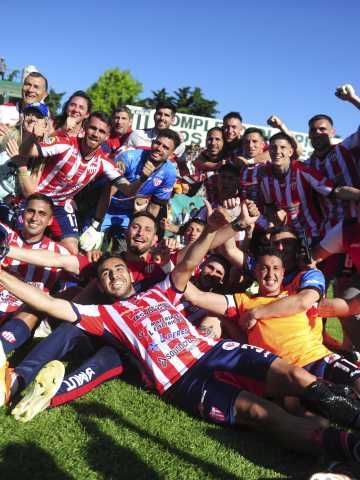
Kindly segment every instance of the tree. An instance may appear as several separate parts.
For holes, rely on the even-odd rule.
[[[91,98],[93,102],[93,110],[100,110],[110,114],[117,106],[125,104],[132,104],[136,103],[138,99],[138,95],[142,92],[143,88],[142,84],[133,78],[129,71],[122,71],[118,68],[106,70],[104,73],[86,92]]]
[[[209,100],[204,97],[201,89],[197,86],[192,90],[190,86],[180,88],[174,92],[174,96],[170,95],[165,88],[156,91],[152,91],[152,96],[141,100],[136,104],[148,108],[155,108],[158,103],[163,102],[172,103],[176,108],[179,113],[191,114],[195,115],[211,117],[216,116],[217,110],[216,111],[217,102],[213,100]]]
[[[45,101],[49,108],[52,114],[56,115],[57,113],[58,115],[61,105],[62,97],[64,96],[65,92],[58,93],[53,89],[51,87],[48,93],[48,97],[45,100]]]
[[[152,97],[148,97],[137,102],[137,105],[142,106],[149,109],[156,108],[157,104],[162,102],[169,103],[174,103],[174,97],[170,96],[165,88],[156,91],[152,91]]]

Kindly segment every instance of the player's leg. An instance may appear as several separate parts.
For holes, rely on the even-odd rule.
[[[32,332],[39,320],[39,316],[29,311],[24,310],[17,312],[0,326],[0,340],[5,353],[8,354],[22,345],[30,338]]]
[[[50,406],[54,407],[71,401],[87,393],[97,386],[106,381],[121,375],[123,371],[123,365],[119,354],[117,350],[109,346],[105,346],[98,350],[92,357],[87,360],[76,370],[65,376],[65,369],[62,363],[58,361],[52,361],[42,368],[34,380],[25,392],[25,396],[18,403],[12,411],[12,415],[18,420],[22,422],[30,421],[36,415]]]

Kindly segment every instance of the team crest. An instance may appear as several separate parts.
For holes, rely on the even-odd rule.
[[[123,174],[124,174],[125,170],[125,165],[123,161],[120,160],[116,162],[116,166],[120,173]]]
[[[157,187],[161,185],[162,181],[162,178],[158,177],[155,177],[153,181],[153,185]]]
[[[229,350],[234,350],[234,349],[239,347],[240,345],[240,343],[236,342],[224,342],[222,346],[223,349],[226,350],[231,351]]]
[[[54,136],[50,136],[52,137],[48,137],[44,139],[44,143],[47,145],[51,145],[55,143],[56,141],[56,137]]]
[[[160,365],[164,368],[166,368],[168,364],[167,360],[166,359],[166,358],[158,356],[160,357],[157,358]]]

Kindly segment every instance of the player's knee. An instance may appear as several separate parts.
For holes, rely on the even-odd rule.
[[[247,392],[243,392],[237,397],[235,405],[236,413],[236,417],[237,423],[245,425],[253,425],[259,424],[268,418],[268,409],[266,408],[265,401]]]
[[[291,383],[300,387],[305,387],[307,386],[316,380],[316,377],[315,377],[311,374],[302,368],[295,366],[291,365],[288,371],[288,375]]]

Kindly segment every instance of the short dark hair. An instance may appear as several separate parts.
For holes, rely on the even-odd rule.
[[[259,134],[264,141],[265,143],[266,139],[263,132],[260,128],[254,127],[248,127],[244,132],[243,137],[244,137],[249,134],[255,133]]]
[[[239,112],[231,111],[223,117],[223,123],[228,120],[232,118],[236,118],[237,119],[242,123],[243,119],[240,113]]]
[[[237,167],[233,164],[228,163],[223,165],[217,170],[217,174],[218,176],[225,172],[231,173],[239,177],[240,171],[238,167]]]
[[[154,223],[155,231],[157,234],[159,227],[159,225],[156,217],[148,211],[144,210],[145,211],[140,211],[135,213],[132,217],[130,221],[129,226],[138,218],[141,217],[145,217],[150,219]]]
[[[201,266],[202,268],[209,263],[213,261],[214,261],[222,265],[225,271],[225,277],[229,272],[231,267],[231,263],[223,256],[219,254],[210,254],[203,262]]]
[[[288,142],[292,148],[294,152],[294,153],[291,158],[293,159],[293,158],[297,157],[297,145],[296,140],[292,137],[282,132],[279,132],[275,134],[269,139],[269,144],[270,144],[277,140],[284,140]]]
[[[131,120],[133,116],[131,109],[125,105],[119,105],[119,106],[115,108],[112,112],[111,116],[113,117],[116,113],[126,112]]]
[[[170,102],[169,102],[162,101],[157,104],[155,110],[155,114],[158,110],[163,109],[167,109],[171,110],[173,117],[176,113],[176,107]]]
[[[30,76],[36,78],[42,78],[44,80],[45,86],[46,91],[48,91],[48,81],[46,77],[42,74],[40,72],[34,71],[32,72],[31,72],[27,75],[26,76],[24,80],[28,77]]]
[[[326,120],[333,126],[333,119],[329,116],[325,114],[317,114],[309,119],[308,124],[309,127],[316,121],[325,119]]]
[[[178,133],[171,129],[168,128],[160,130],[156,138],[159,138],[164,137],[172,140],[174,144],[174,149],[175,149],[180,145],[181,141]]]
[[[126,266],[125,256],[125,252],[113,251],[114,252],[106,251],[108,252],[104,252],[98,260],[95,265],[96,267],[97,277],[98,275],[99,269],[104,262],[111,258],[117,258],[122,260],[125,264]]]
[[[215,127],[217,126],[210,128],[207,132],[206,137],[211,134],[211,133],[215,131],[219,131],[222,135],[223,138],[223,129],[220,127]]]
[[[97,118],[103,122],[106,123],[109,128],[111,127],[111,120],[108,114],[104,112],[100,111],[95,111],[90,114],[86,121],[86,123],[89,123],[92,118]]]
[[[272,246],[264,246],[259,248],[256,254],[255,259],[255,265],[257,264],[260,259],[261,258],[265,256],[274,256],[280,259],[284,266],[283,255],[281,251],[280,251],[276,248]]]
[[[26,198],[25,204],[26,206],[31,202],[29,201],[37,200],[42,201],[48,204],[50,208],[52,213],[54,212],[54,204],[52,198],[44,194],[38,193],[34,193],[32,194]]]
[[[290,225],[286,224],[287,225],[282,225],[273,227],[268,230],[268,232],[270,235],[270,237],[282,233],[289,233],[293,234],[298,240],[298,234],[296,230]]]
[[[191,218],[180,228],[181,234],[184,234],[185,230],[191,225],[189,224],[195,223],[204,227],[205,227],[206,223],[206,221],[200,218],[195,216],[196,217]]]

